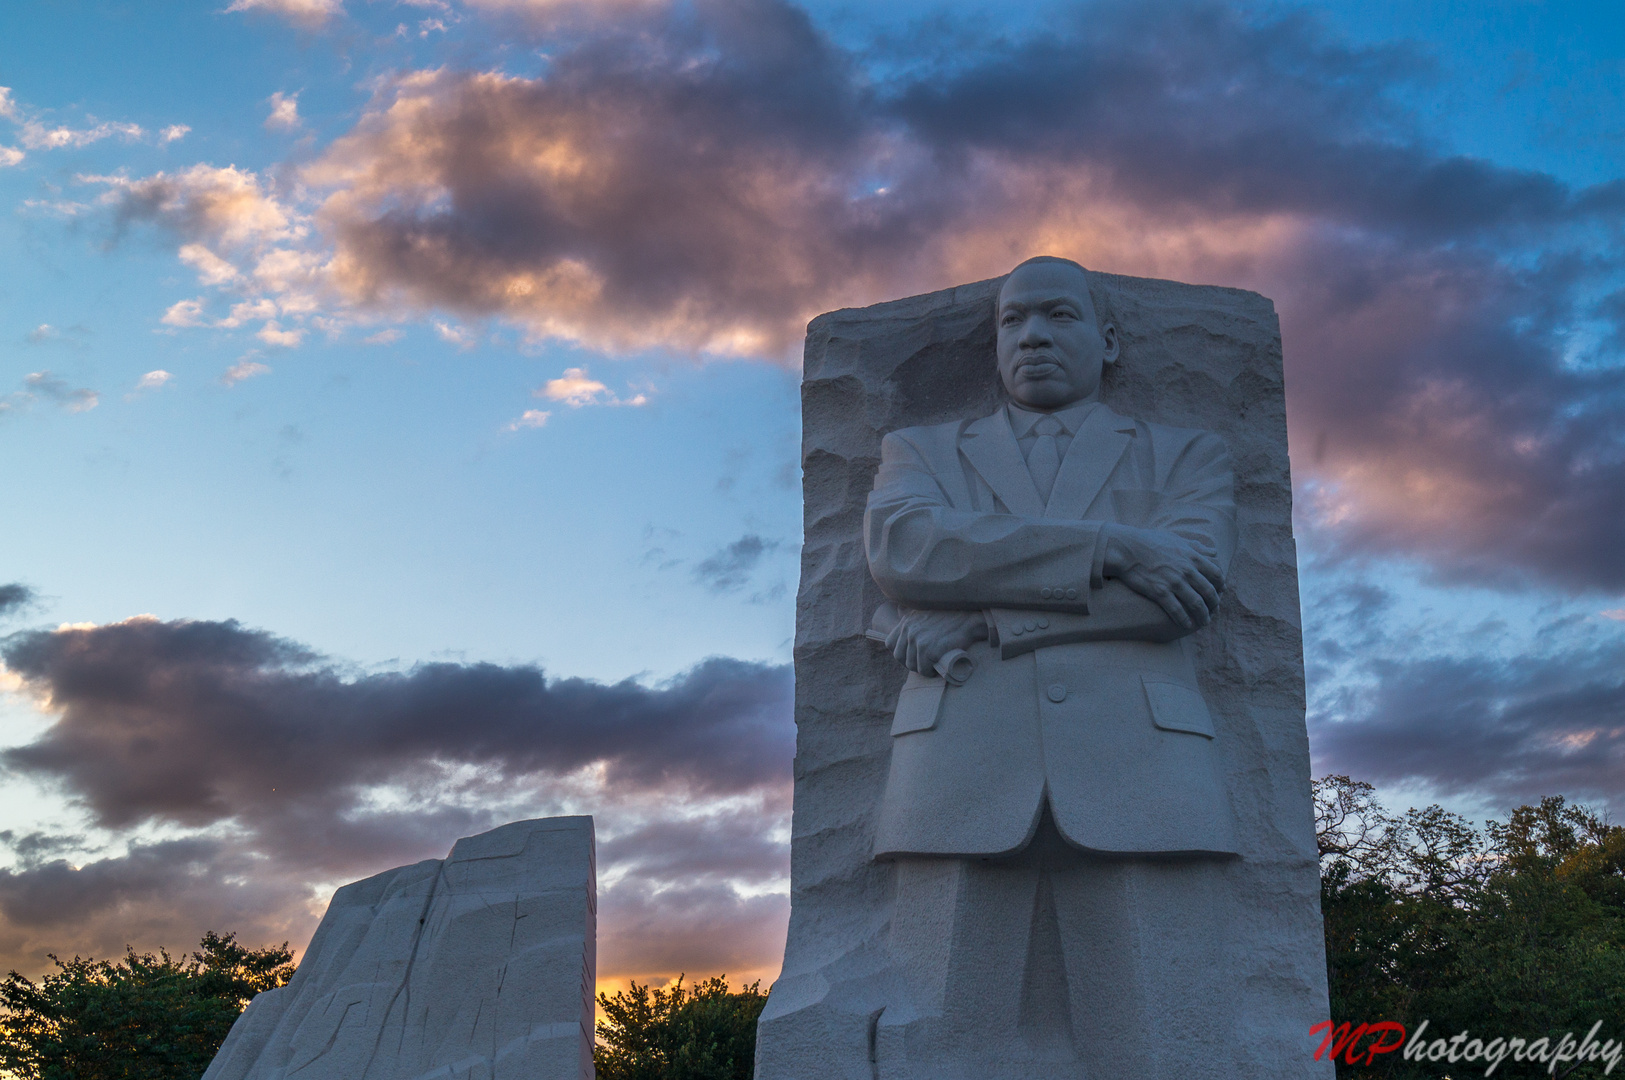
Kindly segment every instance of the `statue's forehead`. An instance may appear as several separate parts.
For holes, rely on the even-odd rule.
[[[1017,302],[1027,304],[1065,299],[1087,303],[1090,297],[1090,283],[1082,272],[1065,264],[1029,264],[1012,272],[1001,287],[997,303]]]

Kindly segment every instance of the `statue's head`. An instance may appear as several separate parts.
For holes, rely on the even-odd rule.
[[[1016,405],[1039,411],[1051,411],[1098,397],[1104,366],[1115,362],[1119,354],[1118,331],[1102,305],[1097,305],[1088,271],[1076,262],[1052,256],[1038,256],[1022,262],[1009,274],[999,293],[996,312],[998,369],[1005,388]]]

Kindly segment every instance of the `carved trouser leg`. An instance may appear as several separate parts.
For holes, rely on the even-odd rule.
[[[882,1014],[876,1040],[877,1074],[887,1080],[1150,1080],[1226,1073],[1233,988],[1223,987],[1223,868],[1209,860],[1157,861],[1101,857],[1076,850],[1062,839],[1047,816],[1031,846],[1007,859],[911,859],[898,861],[891,952],[905,995]]]

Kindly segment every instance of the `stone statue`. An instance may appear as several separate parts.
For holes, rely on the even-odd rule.
[[[1326,1008],[1309,798],[1278,353],[1251,347],[1270,340],[1274,323],[1224,329],[1250,346],[1159,363],[1168,400],[1155,401],[1156,379],[1133,385],[1154,416],[1124,416],[1103,402],[1103,380],[1125,349],[1111,297],[1074,261],[1041,256],[1018,265],[991,298],[998,396],[940,338],[976,334],[963,289],[850,314],[810,341],[805,403],[808,542],[798,620],[798,749],[791,930],[784,971],[761,1021],[757,1074],[763,1080],[841,1076],[874,1080],[1159,1080],[1166,1077],[1329,1077],[1307,1034]],[[906,668],[882,747],[852,737],[875,696],[844,689],[860,681],[843,625],[857,588],[868,613],[867,648]],[[883,410],[914,421],[885,431],[857,537],[846,532],[856,462],[842,484],[833,458],[854,448],[854,429]],[[1248,452],[1246,544],[1229,441],[1240,436]],[[1229,570],[1246,547],[1244,610],[1233,616]],[[1223,413],[1228,435],[1159,418]],[[1222,367],[1255,401],[1201,384]],[[1225,638],[1222,614],[1254,639],[1251,657]],[[859,540],[867,585],[846,570],[850,541]],[[1248,688],[1244,667],[1261,659],[1272,675]],[[855,827],[867,833],[867,852],[845,839]],[[1213,289],[1228,307],[1251,295]],[[1203,690],[1222,679],[1222,709]],[[1223,325],[1204,312],[1183,321]]]
[[[864,527],[869,570],[898,611],[885,613],[886,643],[912,673],[900,695],[889,774],[878,818],[875,856],[899,860],[892,951],[906,973],[906,995],[881,1017],[907,1076],[1003,1078],[1092,1074],[1121,1078],[1124,1057],[1173,1065],[1157,1036],[1163,1024],[1225,1029],[1223,989],[1209,984],[1221,935],[1209,904],[1187,904],[1211,857],[1234,854],[1232,828],[1213,749],[1215,730],[1182,638],[1211,621],[1236,539],[1232,471],[1223,441],[1211,433],[1126,419],[1099,402],[1102,373],[1119,355],[1118,330],[1093,299],[1086,270],[1067,259],[1041,258],[1022,263],[997,297],[997,367],[1010,401],[988,416],[896,431],[887,436]],[[964,651],[969,674],[958,684],[934,670],[945,653]]]

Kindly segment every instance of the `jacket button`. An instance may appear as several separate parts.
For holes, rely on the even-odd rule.
[[[1067,695],[1067,690],[1064,685],[1057,683],[1049,686],[1047,690],[1047,695],[1050,701],[1056,703],[1060,703],[1064,701]]]
[[[1067,589],[1065,594],[1067,599],[1076,599],[1078,595],[1078,590],[1074,588]]]
[[[1044,629],[1048,628],[1049,624],[1047,619],[1042,619],[1037,620],[1039,629]]]
[[[1023,629],[1021,625],[1017,624],[1011,626],[1011,632],[1013,636],[1018,636],[1023,633]]]
[[[1050,599],[1053,594],[1053,590],[1048,587],[1040,588],[1040,597],[1043,599]]]

